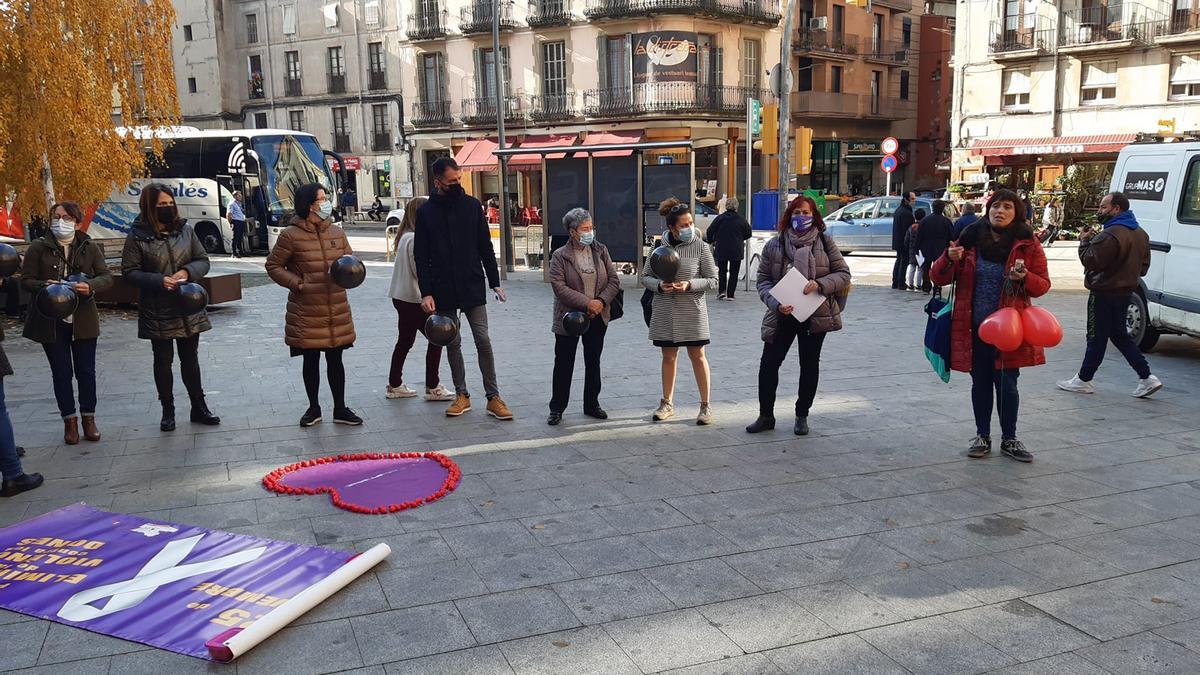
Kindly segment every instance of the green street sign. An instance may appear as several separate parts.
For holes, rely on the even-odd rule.
[[[760,101],[756,99],[753,99],[751,107],[752,111],[751,120],[752,118],[751,133],[753,135],[761,135],[762,121],[762,105]]]
[[[383,171],[388,172],[391,170],[390,159],[385,159],[383,162]]]

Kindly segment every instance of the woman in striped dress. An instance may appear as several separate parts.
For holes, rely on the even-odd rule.
[[[642,273],[643,285],[654,293],[649,337],[662,351],[662,399],[653,416],[654,421],[666,420],[674,415],[673,399],[679,347],[685,347],[692,365],[700,395],[700,409],[697,419],[699,425],[711,424],[713,417],[710,402],[710,373],[704,347],[709,343],[710,334],[705,294],[709,289],[717,287],[717,269],[711,249],[697,231],[687,204],[671,197],[660,205],[660,213],[665,217],[668,228],[662,235],[662,243],[675,249],[680,259],[679,272],[673,281],[657,278],[648,259]]]

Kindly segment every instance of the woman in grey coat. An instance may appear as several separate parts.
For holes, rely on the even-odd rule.
[[[767,308],[761,333],[764,344],[758,379],[760,412],[758,419],[746,428],[747,433],[758,433],[775,427],[774,407],[780,368],[794,341],[799,341],[800,377],[795,412],[794,434],[801,435],[809,434],[808,416],[818,385],[820,356],[825,334],[842,329],[840,300],[849,289],[851,277],[849,269],[835,243],[825,232],[825,225],[813,199],[802,195],[793,200],[786,209],[778,226],[778,235],[766,243],[757,274],[757,289]],[[826,299],[812,315],[802,322],[792,316],[793,306],[781,304],[770,292],[793,266],[808,280],[804,294],[819,293]]]
[[[610,315],[610,306],[620,289],[620,279],[606,247],[595,239],[591,213],[581,208],[575,208],[565,214],[563,221],[569,235],[568,243],[554,251],[549,266],[550,280],[555,297],[552,320],[552,330],[555,335],[555,354],[549,417],[547,421],[551,426],[559,424],[569,401],[574,364],[580,336],[569,335],[563,327],[563,315],[572,311],[585,312],[590,320],[587,330],[582,336],[585,367],[583,414],[598,419],[607,419],[607,413],[600,407],[598,398],[601,388],[600,359]]]
[[[717,269],[711,249],[697,230],[687,204],[671,197],[660,205],[660,213],[665,217],[668,228],[662,235],[662,243],[675,249],[680,259],[679,272],[674,280],[664,280],[656,276],[648,259],[642,272],[642,280],[646,288],[654,292],[649,337],[662,351],[662,399],[653,416],[654,421],[666,420],[674,415],[673,401],[679,348],[686,346],[696,379],[700,398],[700,409],[697,419],[699,425],[711,424],[713,417],[710,402],[710,373],[704,347],[709,343],[710,335],[705,292],[717,286]]]

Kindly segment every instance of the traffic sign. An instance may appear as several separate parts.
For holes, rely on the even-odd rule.
[[[893,155],[889,154],[882,159],[880,166],[883,171],[890,174],[892,172],[898,167],[898,159]]]
[[[886,137],[881,144],[881,150],[886,155],[893,155],[899,150],[899,143],[897,139],[893,137]]]
[[[751,136],[761,134],[762,120],[762,105],[760,101],[756,99],[752,99],[751,109],[752,107],[752,127],[750,131]]]

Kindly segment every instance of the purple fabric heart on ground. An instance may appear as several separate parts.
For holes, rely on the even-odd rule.
[[[358,455],[345,455],[301,462],[276,470],[264,478],[264,486],[273,491],[289,494],[307,494],[330,493],[334,504],[341,508],[361,513],[386,513],[410,508],[439,499],[456,487],[461,474],[454,461],[437,453],[370,453]]]

